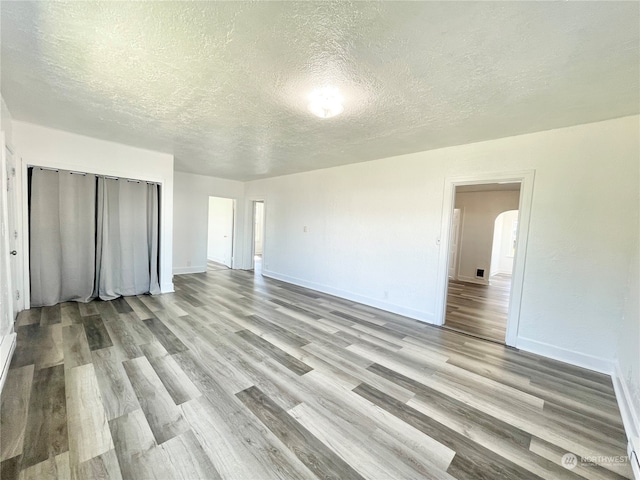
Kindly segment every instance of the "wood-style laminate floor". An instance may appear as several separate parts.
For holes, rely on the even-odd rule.
[[[491,285],[481,285],[458,281],[450,279],[448,284],[445,324],[447,328],[488,340],[501,343],[505,342],[508,309],[511,284],[511,276],[499,274],[491,277]]]
[[[572,471],[561,466],[561,459],[568,451],[580,457],[625,455],[625,437],[609,377],[483,341],[330,296],[256,276],[250,272],[218,269],[205,273],[175,277],[176,294],[122,298],[111,302],[69,303],[24,312],[19,316],[17,348],[1,399],[0,463],[2,479],[256,479],[525,479],[630,478],[628,463],[588,464],[580,461]]]

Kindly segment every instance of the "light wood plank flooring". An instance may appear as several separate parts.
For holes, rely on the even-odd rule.
[[[207,272],[213,272],[221,270],[226,270],[230,269],[226,265],[216,262],[209,260],[208,259],[207,266]]]
[[[499,274],[491,277],[491,285],[487,286],[452,280],[449,280],[445,321],[445,326],[450,329],[488,340],[501,343],[505,342],[508,309],[511,284],[511,276]]]
[[[206,273],[175,277],[176,294],[122,298],[110,302],[70,303],[22,312],[17,325],[18,345],[0,403],[0,466],[2,479],[275,479],[578,479],[631,478],[628,463],[588,464],[580,457],[625,455],[625,438],[609,377],[493,344],[330,296],[234,270],[214,268]],[[562,456],[569,452],[578,456],[578,464],[572,471],[561,466]]]

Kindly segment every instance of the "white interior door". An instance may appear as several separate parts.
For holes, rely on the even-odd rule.
[[[6,171],[7,158],[4,140],[4,134],[2,134],[2,147],[0,175],[2,188],[0,195],[0,344],[13,330],[14,313],[13,301],[11,292],[13,291],[10,269],[10,250],[7,200],[7,169]]]
[[[223,264],[230,268],[232,267],[233,249],[234,207],[234,200],[225,198],[215,197],[209,197],[209,212],[208,241],[207,258],[212,261]]]
[[[21,218],[19,214],[18,203],[18,188],[15,157],[9,148],[5,145],[6,161],[7,199],[7,231],[9,244],[10,258],[10,272],[12,283],[12,293],[13,314],[14,320],[19,311],[23,309],[20,288],[23,284],[22,277],[23,270],[21,261],[22,261],[21,247],[22,243],[20,223]]]
[[[457,268],[458,260],[460,231],[461,213],[461,209],[454,209],[452,218],[450,246],[449,263],[449,271],[448,276],[453,279],[457,279]]]

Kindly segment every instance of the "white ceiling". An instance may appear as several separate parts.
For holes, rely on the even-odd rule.
[[[639,2],[292,2],[1,2],[2,94],[14,118],[87,135],[174,154],[177,170],[242,180],[279,175],[629,115],[640,112]],[[345,113],[332,119],[318,119],[307,112],[307,94],[326,83],[340,88],[345,97]]]

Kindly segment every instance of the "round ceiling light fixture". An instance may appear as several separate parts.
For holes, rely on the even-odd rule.
[[[337,88],[328,86],[314,90],[309,96],[310,103],[308,105],[308,110],[313,114],[321,118],[329,118],[338,115],[344,111],[344,107],[342,103],[344,99]]]

